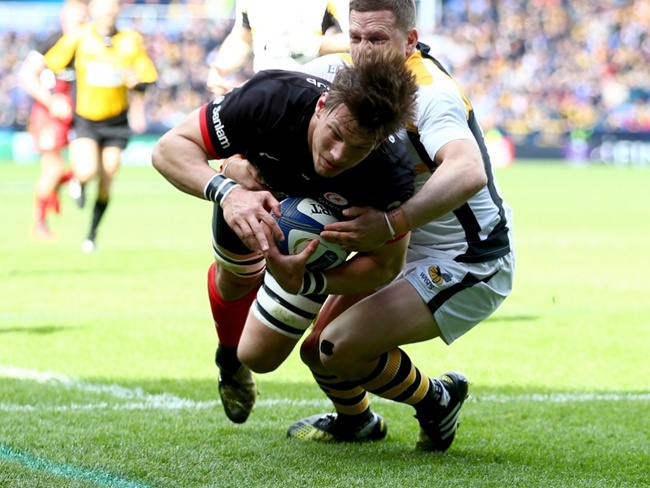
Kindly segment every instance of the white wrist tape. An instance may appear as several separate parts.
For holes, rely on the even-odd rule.
[[[300,295],[309,295],[314,294],[323,295],[327,287],[327,280],[325,276],[322,272],[316,272],[306,271],[303,277],[302,285],[298,293]]]

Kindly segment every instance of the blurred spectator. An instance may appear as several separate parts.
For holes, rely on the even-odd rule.
[[[650,93],[650,4],[645,0],[605,0],[598,2],[583,0],[445,0],[440,26],[423,41],[432,44],[432,50],[466,88],[485,129],[497,127],[518,141],[532,136],[537,144],[558,144],[558,139],[577,130],[633,131],[650,130],[647,103]]]

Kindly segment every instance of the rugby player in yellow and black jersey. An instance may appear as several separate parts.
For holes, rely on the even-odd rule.
[[[146,128],[143,94],[146,86],[157,80],[157,71],[146,50],[142,36],[134,30],[118,30],[116,24],[121,8],[121,0],[90,0],[89,10],[92,20],[62,37],[45,55],[45,64],[54,71],[65,66],[74,58],[74,68],[77,74],[77,89],[74,120],[75,139],[70,143],[70,158],[78,184],[71,186],[71,191],[77,190],[73,196],[81,208],[85,205],[84,187],[94,176],[98,177],[98,190],[89,233],[81,248],[86,252],[94,251],[97,229],[108,205],[111,184],[120,164],[122,151],[126,146],[132,131],[141,132]]]

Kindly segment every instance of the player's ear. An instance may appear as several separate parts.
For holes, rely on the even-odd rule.
[[[418,30],[414,28],[409,30],[406,37],[406,48],[407,56],[413,53],[417,46],[419,39]]]
[[[323,92],[320,96],[317,102],[315,109],[316,114],[320,114],[325,108],[326,101],[327,97],[327,92]]]

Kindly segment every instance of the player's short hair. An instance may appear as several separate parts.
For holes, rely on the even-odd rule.
[[[325,109],[331,111],[342,104],[346,106],[357,125],[360,133],[365,137],[371,138],[378,144],[407,125],[407,123],[415,118],[417,85],[415,77],[404,62],[403,56],[392,51],[370,50],[356,62],[354,66],[350,65],[343,68],[337,73],[332,83],[326,100]]]
[[[392,11],[395,16],[396,20],[395,24],[397,29],[404,33],[416,27],[417,17],[415,4],[414,0],[349,0],[349,11],[366,12],[374,12],[384,10]]]

